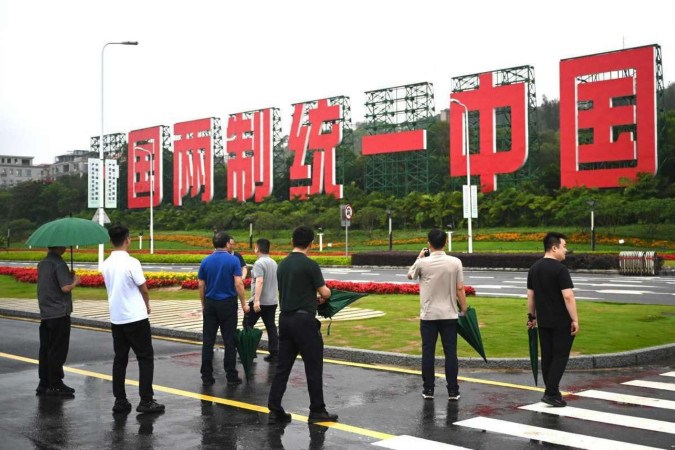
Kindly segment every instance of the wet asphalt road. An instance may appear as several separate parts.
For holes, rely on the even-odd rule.
[[[74,398],[35,397],[34,392],[37,382],[38,324],[34,321],[0,318],[0,448],[164,448],[319,449],[373,448],[372,443],[403,435],[474,449],[516,449],[543,448],[538,441],[492,432],[484,432],[454,423],[481,416],[501,420],[515,429],[519,424],[660,448],[672,448],[675,443],[675,389],[654,389],[620,384],[633,379],[675,383],[675,378],[660,375],[674,371],[675,361],[665,361],[660,365],[625,369],[567,372],[562,388],[576,392],[592,389],[655,398],[667,405],[662,407],[645,407],[575,396],[568,396],[570,406],[625,416],[629,422],[644,418],[665,422],[666,431],[648,431],[523,410],[518,407],[537,403],[542,393],[522,388],[532,386],[532,374],[524,371],[460,370],[460,386],[462,397],[459,402],[447,402],[443,379],[437,378],[435,401],[421,399],[421,378],[418,374],[357,367],[338,363],[326,363],[324,370],[325,396],[328,409],[340,415],[340,424],[329,427],[307,424],[308,400],[302,361],[296,362],[284,400],[285,409],[294,414],[294,420],[286,426],[267,425],[266,400],[274,367],[259,359],[254,365],[254,376],[250,382],[236,387],[226,387],[221,366],[215,386],[202,388],[199,377],[200,347],[194,344],[155,339],[155,392],[157,400],[168,407],[163,415],[112,415],[113,399],[109,377],[112,363],[112,336],[107,332],[73,327],[65,382],[77,390]],[[130,380],[138,380],[136,361],[132,357],[127,375]],[[126,391],[134,406],[138,400],[137,387],[129,385]],[[431,448],[428,443],[415,442],[414,449]],[[222,351],[218,351],[215,362],[222,361]],[[569,446],[582,440],[572,437]],[[544,448],[558,446],[544,443]]]

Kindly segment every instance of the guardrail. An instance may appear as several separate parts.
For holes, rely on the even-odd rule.
[[[619,253],[619,273],[625,275],[656,275],[658,271],[657,257],[655,251],[625,251]]]

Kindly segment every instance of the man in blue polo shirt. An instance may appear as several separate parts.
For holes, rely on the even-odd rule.
[[[229,253],[226,247],[231,238],[227,233],[218,232],[213,236],[214,253],[206,257],[201,263],[198,273],[199,293],[202,306],[203,320],[203,340],[201,374],[203,384],[208,387],[216,382],[213,376],[213,351],[218,329],[220,328],[225,348],[224,367],[228,384],[235,385],[242,382],[235,367],[236,361],[236,355],[235,334],[237,322],[237,296],[245,313],[249,313],[249,307],[246,300],[241,268],[238,259]]]

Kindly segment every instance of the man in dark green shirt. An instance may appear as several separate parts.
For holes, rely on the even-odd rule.
[[[316,319],[317,301],[323,303],[331,297],[331,291],[326,285],[318,264],[306,256],[313,244],[314,234],[310,227],[301,226],[294,230],[292,239],[293,251],[278,265],[277,274],[279,290],[280,315],[279,322],[279,359],[276,372],[271,386],[268,401],[270,412],[269,423],[283,423],[291,420],[291,415],[285,412],[281,403],[293,365],[299,353],[303,357],[310,400],[309,423],[335,421],[339,417],[326,411],[323,395],[323,341],[320,331],[320,322]]]
[[[37,395],[45,394],[60,396],[71,396],[76,391],[63,383],[64,374],[63,367],[68,353],[71,324],[70,315],[72,311],[72,296],[71,291],[80,284],[80,278],[71,272],[62,257],[66,247],[50,247],[47,256],[38,263],[37,294],[41,321],[39,331],[40,342],[39,355],[39,384],[36,390]]]

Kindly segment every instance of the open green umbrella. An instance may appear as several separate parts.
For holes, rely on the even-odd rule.
[[[317,307],[317,313],[322,317],[330,319],[331,321],[328,326],[327,333],[330,336],[330,327],[332,323],[332,317],[345,307],[368,294],[337,290],[332,290],[330,299]]]
[[[235,340],[236,346],[247,380],[251,379],[250,378],[253,361],[257,356],[257,348],[262,336],[262,330],[252,327],[245,327],[241,330],[237,329],[235,333]]]
[[[535,327],[528,329],[530,362],[531,363],[534,380],[536,386],[538,383],[538,329]]]
[[[72,246],[85,245],[102,244],[109,241],[109,236],[107,230],[99,224],[89,220],[78,218],[67,217],[67,218],[58,219],[44,224],[31,234],[26,243],[33,247],[70,247],[71,251],[71,270],[73,266]]]
[[[476,312],[474,308],[468,306],[466,314],[458,318],[457,328],[457,332],[461,337],[465,339],[468,344],[478,352],[481,357],[487,362],[486,356],[483,345],[478,323]]]

